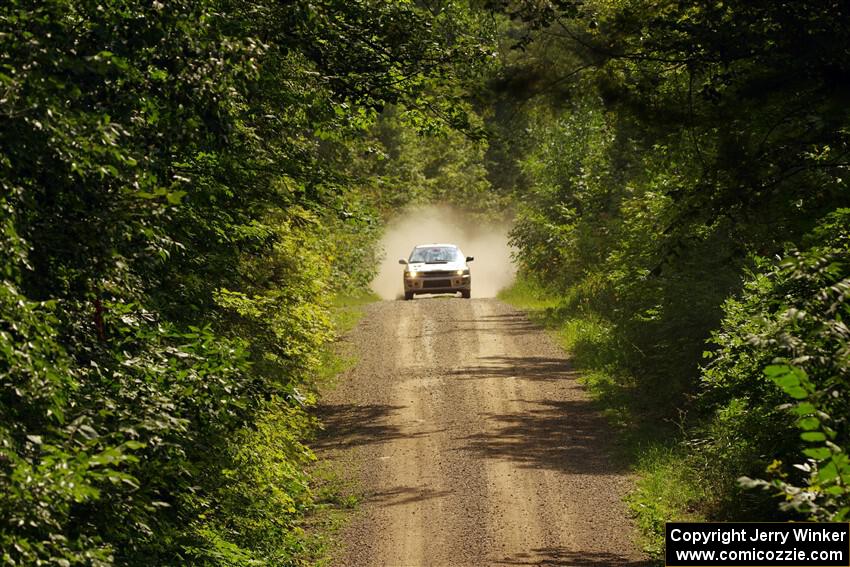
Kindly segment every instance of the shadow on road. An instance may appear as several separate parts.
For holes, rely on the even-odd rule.
[[[577,373],[572,369],[567,360],[561,358],[491,356],[479,358],[482,364],[454,369],[449,372],[450,375],[468,379],[513,378],[524,380],[537,380],[552,381],[572,379],[577,378]]]
[[[398,439],[412,439],[446,431],[446,428],[434,429],[432,424],[423,423],[412,426],[409,422],[392,424],[392,414],[402,409],[406,406],[382,404],[361,405],[349,404],[334,404],[317,407],[316,415],[324,426],[322,431],[318,433],[311,447],[317,449],[335,449],[388,443]],[[417,430],[417,425],[425,428]]]
[[[411,437],[417,435],[402,431],[401,427],[388,423],[390,414],[404,408],[398,405],[378,404],[359,405],[355,404],[335,404],[319,406],[315,414],[324,425],[324,429],[317,436],[316,440],[311,445],[315,448],[337,448],[389,442],[394,439]]]
[[[492,413],[482,415],[490,424],[486,431],[466,437],[467,445],[463,448],[485,458],[503,460],[516,463],[525,468],[546,469],[575,474],[608,475],[625,471],[626,467],[610,457],[608,430],[603,418],[597,413],[591,401],[540,401],[514,400],[524,405],[522,411],[507,413]]]
[[[452,490],[436,490],[431,488],[420,486],[399,486],[380,491],[366,493],[363,499],[372,502],[379,503],[388,506],[394,506],[420,502],[436,498],[440,498],[453,494]]]
[[[484,315],[475,319],[469,319],[451,318],[451,328],[440,330],[452,334],[472,334],[476,333],[484,335],[514,336],[535,335],[540,333],[540,327],[529,320],[524,313],[507,313],[494,315]]]

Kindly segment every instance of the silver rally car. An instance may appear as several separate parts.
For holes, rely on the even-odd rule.
[[[406,300],[413,299],[415,294],[436,294],[460,292],[463,298],[471,298],[471,277],[468,262],[474,261],[473,257],[465,256],[457,246],[452,244],[426,244],[415,247],[407,260],[400,258],[399,263],[406,266],[403,277],[404,295]]]

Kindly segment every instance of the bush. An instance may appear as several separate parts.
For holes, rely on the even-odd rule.
[[[766,471],[773,481],[742,480],[746,486],[772,488],[784,497],[781,509],[801,513],[814,518],[840,521],[848,516],[850,471],[846,450],[850,443],[850,334],[846,325],[850,312],[850,209],[841,209],[825,217],[806,239],[804,248],[790,250],[775,266],[761,261],[762,271],[751,278],[741,298],[727,301],[723,326],[712,338],[720,348],[703,375],[708,388],[704,398],[718,408],[713,424],[718,432],[704,450],[722,456],[727,479],[740,470],[748,476],[761,476]],[[729,447],[751,447],[744,455],[728,454]],[[722,419],[731,410],[741,419]]]

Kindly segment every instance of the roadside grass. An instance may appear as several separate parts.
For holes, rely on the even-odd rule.
[[[665,523],[671,521],[683,521],[698,522],[707,520],[700,512],[698,504],[704,496],[703,491],[696,481],[696,475],[688,463],[687,457],[680,449],[673,445],[659,441],[633,447],[634,466],[639,478],[634,491],[627,496],[626,500],[640,533],[640,542],[644,550],[653,558],[663,562]]]
[[[578,303],[573,297],[561,297],[521,277],[513,285],[498,293],[498,298],[526,312],[531,320],[546,329],[571,356],[571,361],[582,374],[581,380],[599,409],[617,431],[616,456],[637,474],[636,486],[626,499],[631,514],[639,531],[638,543],[655,560],[663,564],[665,521],[701,521],[707,519],[700,512],[699,504],[705,497],[693,467],[679,444],[681,434],[677,424],[653,418],[653,400],[639,395],[628,376],[619,375],[620,346],[616,344],[609,324],[597,315],[576,307]]]
[[[333,455],[324,455],[309,468],[313,498],[313,507],[303,520],[302,529],[302,551],[299,555],[297,565],[313,565],[319,567],[330,564],[336,541],[336,535],[346,524],[357,507],[359,490],[356,482],[350,473],[352,463],[341,463],[334,460]],[[364,307],[380,298],[370,290],[352,294],[335,296],[331,302],[330,316],[337,338],[322,351],[315,384],[324,391],[335,387],[339,376],[357,364],[357,357],[350,343],[345,340],[345,335],[355,327],[364,314]]]
[[[335,295],[331,302],[331,314],[333,325],[338,335],[343,335],[352,329],[362,317],[363,313],[363,307],[380,299],[375,293],[370,290],[362,290],[351,294],[341,295]]]
[[[353,294],[333,296],[330,306],[330,317],[337,339],[328,345],[320,354],[320,364],[316,378],[317,384],[324,388],[332,388],[337,377],[346,370],[354,366],[357,361],[356,355],[352,352],[351,345],[342,339],[344,335],[353,329],[362,317],[364,307],[371,303],[379,300],[378,296],[369,290],[365,290]]]
[[[497,297],[503,301],[528,312],[531,317],[538,317],[545,314],[545,310],[556,307],[559,304],[557,299],[538,286],[534,285],[531,281],[521,278],[517,278],[510,286],[499,291]]]
[[[355,481],[347,476],[343,466],[326,459],[317,462],[310,470],[313,494],[313,507],[309,514],[305,515],[302,525],[302,551],[298,558],[297,565],[307,565],[322,567],[330,564],[337,545],[337,534],[348,522],[358,505],[358,489]]]

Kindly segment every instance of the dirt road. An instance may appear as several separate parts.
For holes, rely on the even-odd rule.
[[[635,566],[644,564],[632,541],[633,533],[621,498],[628,486],[627,474],[610,457],[610,428],[593,410],[564,354],[545,333],[512,308],[493,299],[418,298],[412,302],[392,301],[373,304],[352,336],[360,355],[358,366],[340,378],[340,385],[326,396],[322,413],[328,428],[318,450],[350,464],[364,491],[361,509],[343,535],[343,544],[334,562],[340,566],[562,565],[587,566]]]

